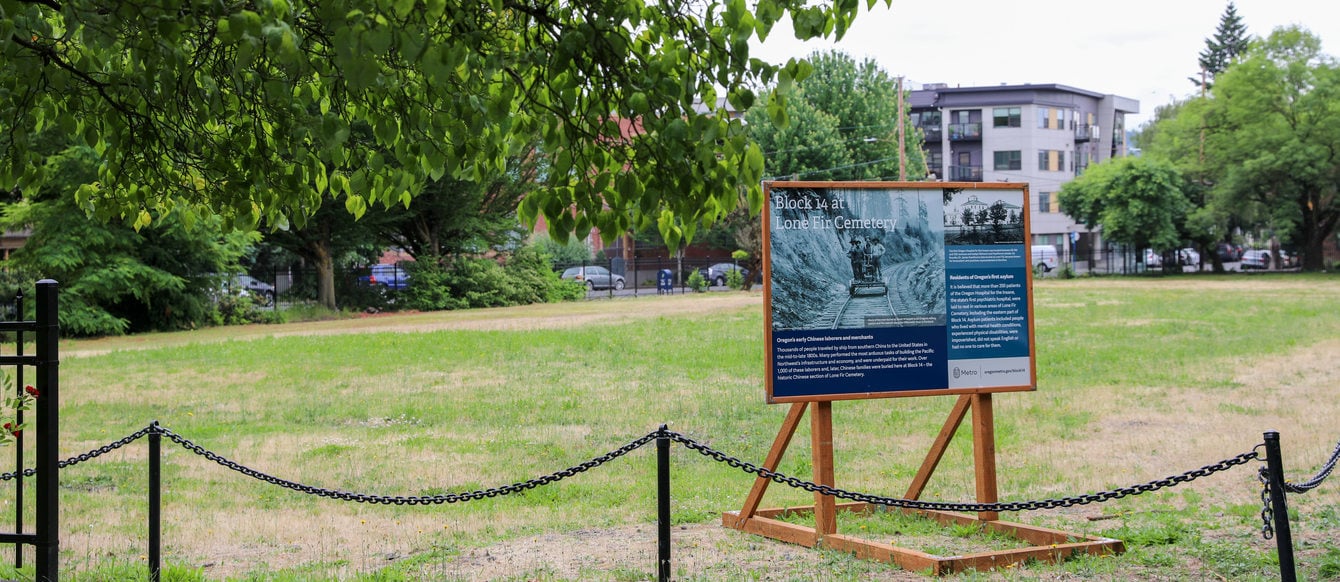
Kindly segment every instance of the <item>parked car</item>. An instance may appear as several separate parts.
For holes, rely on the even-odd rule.
[[[1282,249],[1278,251],[1281,267],[1282,268],[1292,268],[1298,266],[1296,257],[1285,250]]]
[[[1034,267],[1035,273],[1046,273],[1058,267],[1059,262],[1059,258],[1055,247],[1051,245],[1031,245],[1031,252],[1032,257],[1031,263]]]
[[[1162,266],[1162,256],[1152,249],[1146,249],[1144,253],[1144,261],[1147,268],[1158,268]]]
[[[273,285],[244,274],[234,275],[232,286],[233,290],[244,296],[252,296],[256,297],[264,303],[268,303],[274,300],[275,294],[275,289]]]
[[[612,274],[607,268],[598,266],[580,266],[567,268],[561,276],[562,279],[584,282],[589,290],[612,288],[616,290],[622,290],[625,286],[625,280],[623,276]]]
[[[1240,245],[1230,243],[1220,242],[1216,248],[1216,254],[1220,262],[1235,262],[1241,260],[1244,250]]]
[[[750,275],[748,269],[743,268],[733,263],[719,263],[699,269],[700,276],[714,286],[724,286],[727,280],[728,274],[733,271],[739,271],[742,280]]]
[[[1251,249],[1244,252],[1241,258],[1240,268],[1244,270],[1253,269],[1269,269],[1272,263],[1273,259],[1269,251],[1261,249]]]
[[[369,276],[359,278],[360,283],[364,285],[379,285],[384,287],[388,290],[403,290],[409,286],[410,277],[407,271],[398,265],[388,264],[378,264],[370,267]]]
[[[1178,250],[1178,259],[1179,265],[1188,266],[1199,267],[1201,263],[1201,258],[1199,252],[1192,248],[1184,248]]]

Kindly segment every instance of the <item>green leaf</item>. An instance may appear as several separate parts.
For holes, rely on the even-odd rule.
[[[345,205],[346,210],[356,218],[361,218],[365,213],[367,209],[367,205],[366,201],[362,196],[354,195],[346,196]]]
[[[667,209],[663,209],[659,215],[657,221],[658,229],[670,253],[673,254],[677,252],[681,239],[681,234],[679,229],[675,224],[675,217],[674,213]]]
[[[402,19],[406,18],[411,13],[415,6],[415,0],[393,0],[393,7],[396,17]]]

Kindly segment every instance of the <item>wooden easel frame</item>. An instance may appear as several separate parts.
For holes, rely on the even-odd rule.
[[[759,509],[771,479],[759,476],[739,512],[723,512],[722,525],[742,531],[808,547],[821,546],[851,553],[860,558],[888,562],[908,570],[929,571],[937,575],[960,572],[968,569],[985,570],[1019,563],[1031,559],[1047,562],[1057,562],[1075,553],[1112,554],[1124,552],[1124,543],[1114,539],[1094,537],[998,520],[997,512],[979,512],[975,517],[951,512],[902,510],[906,513],[929,517],[945,525],[979,524],[989,531],[1011,536],[1032,545],[1023,548],[944,557],[837,533],[837,512],[870,512],[874,507],[865,503],[837,503],[834,497],[816,493],[814,506]],[[917,499],[939,463],[953,436],[971,409],[977,503],[997,503],[997,491],[992,394],[961,394],[907,491],[906,499]],[[835,487],[831,401],[818,401],[811,415],[813,483]],[[764,469],[775,472],[810,402],[795,402],[791,407],[763,464]],[[813,514],[815,526],[810,527],[788,523],[774,518],[785,513]]]

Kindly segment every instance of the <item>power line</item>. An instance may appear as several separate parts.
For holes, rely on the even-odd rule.
[[[764,180],[773,180],[781,178],[785,178],[796,179],[805,176],[827,172],[854,168],[867,166],[885,162],[897,160],[899,157],[893,157],[883,158],[864,162],[841,166],[795,173],[786,174],[779,176],[765,177]]]

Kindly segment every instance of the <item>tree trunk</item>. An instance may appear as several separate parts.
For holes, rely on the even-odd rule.
[[[739,248],[747,252],[749,256],[739,264],[748,271],[748,276],[744,278],[742,289],[748,291],[752,289],[754,280],[762,274],[762,228],[761,215],[757,217],[748,217],[746,212],[743,225],[737,227],[734,234],[734,239]]]
[[[335,294],[333,260],[329,249],[325,241],[310,241],[307,246],[317,271],[317,300],[320,305],[331,310],[337,310]]]
[[[1340,222],[1340,211],[1334,210],[1334,200],[1323,198],[1318,194],[1314,193],[1308,196],[1303,205],[1304,212],[1301,232],[1303,244],[1300,257],[1295,257],[1295,261],[1299,261],[1303,271],[1320,272],[1325,268],[1324,250],[1326,241],[1334,234],[1337,222]]]

